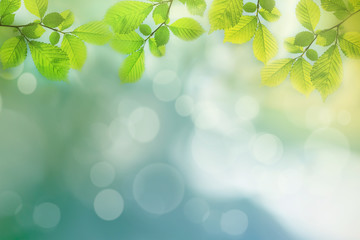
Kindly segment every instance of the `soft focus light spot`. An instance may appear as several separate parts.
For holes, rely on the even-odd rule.
[[[22,200],[20,196],[16,192],[10,191],[5,191],[0,193],[0,217],[3,216],[11,216],[17,213],[21,209],[22,205]]]
[[[166,70],[159,72],[155,77],[153,81],[153,90],[155,95],[159,100],[167,102],[167,101],[171,101],[177,98],[180,93],[181,89],[181,82],[180,80],[174,71]]]
[[[251,120],[255,118],[258,115],[259,111],[259,105],[257,101],[253,98],[249,96],[246,96],[242,97],[236,102],[235,109],[236,114],[238,115],[240,119],[245,120]]]
[[[221,219],[221,230],[230,235],[240,235],[244,233],[247,229],[248,225],[248,219],[247,215],[243,212],[239,210],[234,209],[222,214]]]
[[[198,129],[210,129],[214,128],[219,124],[220,120],[220,119],[223,114],[221,111],[214,103],[210,102],[202,102],[197,105],[193,114],[193,121]]]
[[[338,113],[337,118],[338,123],[344,126],[348,125],[351,121],[351,114],[347,111],[343,110]]]
[[[327,107],[325,107],[313,106],[308,109],[306,113],[306,123],[309,128],[314,128],[322,126],[322,127],[327,126],[328,126],[332,123],[334,116],[333,110],[331,108]]]
[[[261,135],[256,137],[256,138],[253,143],[253,147],[252,148],[255,159],[264,164],[269,165],[276,163],[281,157],[283,152],[283,149],[281,141],[275,136],[271,134],[263,134]]]
[[[34,75],[30,73],[23,73],[19,78],[17,83],[19,91],[22,93],[27,95],[32,94],[35,90],[37,85],[37,81]]]
[[[145,211],[156,214],[164,214],[169,212],[175,209],[179,205],[183,198],[184,192],[184,184],[183,179],[179,172],[174,168],[164,164],[153,164],[142,169],[136,176],[133,187],[133,191],[134,197],[136,201]]]
[[[181,116],[185,117],[191,115],[193,111],[194,107],[194,103],[193,99],[189,96],[185,95],[181,95],[176,101],[175,106],[177,113]]]
[[[194,199],[189,200],[184,207],[184,213],[187,218],[191,221],[195,223],[201,223],[205,221],[208,217],[210,213],[208,204],[207,203],[207,202],[201,199],[196,198],[192,198]]]
[[[61,217],[61,213],[59,208],[58,206],[54,204],[49,202],[45,202],[35,207],[33,214],[34,223],[43,228],[51,228],[56,227],[59,223]]]
[[[4,69],[0,61],[0,78],[8,80],[12,80],[15,79],[23,72],[24,68],[24,64],[22,64],[16,67],[12,68]]]
[[[129,118],[128,122],[128,126],[130,133],[133,138],[134,139],[140,142],[149,142],[153,140],[157,135],[159,131],[160,125],[159,119],[157,114],[151,109],[143,107],[139,108],[138,108],[132,112]]]
[[[96,186],[101,187],[105,187],[109,185],[114,181],[115,177],[115,171],[114,167],[109,164],[105,162],[100,162],[96,164],[91,168],[91,170],[90,175],[92,183]]]
[[[122,213],[124,209],[124,201],[121,195],[116,191],[112,189],[107,189],[98,193],[94,201],[94,208],[96,213],[101,219],[109,221],[117,219]]]

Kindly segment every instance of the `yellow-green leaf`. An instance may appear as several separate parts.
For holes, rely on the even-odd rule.
[[[339,38],[339,43],[341,48],[343,52],[347,57],[354,58],[360,58],[360,33],[356,32],[347,32]]]
[[[145,58],[143,49],[140,50],[128,56],[124,61],[119,71],[119,76],[122,82],[125,83],[132,83],[138,81],[141,77],[143,73],[145,70]]]
[[[240,19],[239,23],[233,27],[229,29],[225,30],[225,33],[224,42],[229,42],[237,44],[241,44],[246,42],[250,40],[254,35],[257,27],[257,18],[254,16],[242,16]]]
[[[17,11],[20,8],[21,4],[21,0],[1,0],[0,3],[0,17],[2,18]]]
[[[210,32],[212,32],[216,30],[227,29],[232,27],[236,25],[239,21],[242,15],[243,7],[243,0],[214,0],[209,11],[209,19],[211,27]]]
[[[78,70],[80,70],[84,64],[87,56],[87,51],[84,42],[77,37],[69,34],[65,34],[63,38],[61,46],[62,50],[68,55],[70,63],[71,68]]]
[[[321,95],[324,100],[328,97],[328,95],[333,93],[334,91],[338,89],[340,85],[342,80],[343,70],[342,62],[338,47],[334,45],[327,50],[315,63],[312,69],[311,74],[311,80],[315,88],[319,91]]]
[[[311,64],[304,59],[303,58],[299,58],[293,65],[291,70],[290,77],[291,82],[294,88],[301,93],[307,96],[314,90],[314,87],[311,81],[310,73],[312,68]]]
[[[59,42],[60,38],[60,34],[57,32],[52,32],[49,37],[49,40],[52,45],[55,45]]]
[[[53,80],[66,80],[68,72],[70,68],[70,64],[69,59],[66,53],[60,48],[49,44],[34,41],[30,41],[29,45],[33,60],[36,67],[41,74],[47,78]]]
[[[172,24],[169,27],[173,34],[183,40],[189,41],[192,40],[196,39],[202,35],[205,31],[204,30],[198,22],[191,18],[190,18],[184,17],[186,18],[181,18],[176,21]]]
[[[314,32],[315,28],[317,25],[320,19],[320,9],[317,4],[314,3],[313,0],[301,0],[298,4],[296,8],[296,15],[298,20],[304,27],[313,32]]]
[[[61,14],[57,13],[58,12],[54,12],[46,15],[43,20],[44,25],[49,26],[47,27],[55,28],[59,26],[64,20],[64,19]]]
[[[25,60],[27,53],[27,46],[24,37],[20,36],[22,37],[15,37],[11,38],[6,41],[5,41],[0,50],[0,58],[4,69],[18,66],[19,65]]]
[[[155,24],[159,24],[165,22],[167,20],[168,4],[159,4],[154,10],[152,15],[154,20]]]
[[[161,57],[165,55],[165,53],[166,49],[164,45],[160,46],[157,44],[155,39],[154,38],[150,38],[149,41],[149,47],[150,51],[153,55],[157,57]]]
[[[260,12],[260,14],[266,21],[270,22],[274,22],[280,19],[281,15],[280,11],[276,8],[274,7],[272,11],[270,12],[264,9],[260,9],[259,14]]]
[[[37,23],[34,23],[32,24],[22,28],[22,33],[27,37],[33,39],[37,39],[41,37],[45,32],[45,30],[41,25]]]
[[[269,12],[271,12],[275,6],[275,0],[259,0],[259,1],[261,7]]]
[[[265,63],[266,63],[275,56],[278,50],[278,46],[277,45],[276,40],[269,30],[262,24],[260,24],[255,34],[254,40],[253,43],[253,49],[255,57],[259,60]]]
[[[36,16],[40,18],[43,18],[47,10],[48,6],[48,0],[24,0],[25,6],[29,12]]]
[[[94,21],[89,23],[88,23],[77,28],[73,31],[73,34],[77,35],[78,37],[86,42],[98,45],[103,45],[105,44],[111,39],[112,35],[109,29],[109,28],[104,22],[100,21]]]
[[[291,69],[294,59],[286,58],[288,59],[282,59],[276,60],[268,64],[263,68],[261,72],[262,84],[271,87],[276,86],[280,84],[285,80],[289,73]]]
[[[318,38],[317,36],[316,44],[320,45],[321,46],[328,46],[330,45],[335,41],[337,33],[336,30],[330,30],[328,31],[322,31],[318,33]]]
[[[303,51],[303,47],[296,45],[295,44],[295,37],[290,37],[286,39],[285,38],[284,45],[285,49],[290,53],[302,53]]]
[[[59,25],[59,29],[62,31],[72,26],[74,22],[75,18],[74,14],[69,10],[67,10],[61,13],[62,18],[63,16],[64,21]]]
[[[148,3],[136,1],[121,1],[109,9],[105,15],[105,19],[106,23],[110,25],[116,33],[123,34],[129,33],[133,31],[139,27],[139,26],[145,19],[152,10],[153,6],[151,3]]]
[[[298,33],[295,37],[295,45],[301,46],[305,47],[311,44],[311,43],[314,39],[314,35],[313,33],[308,31]]]
[[[115,50],[123,54],[128,54],[132,53],[136,51],[144,44],[144,40],[139,34],[135,32],[132,32],[128,34],[115,34],[114,39],[110,42],[110,46]]]
[[[155,35],[155,39],[157,46],[162,46],[168,43],[170,35],[170,31],[169,30],[166,26],[162,26],[156,31]]]
[[[206,9],[206,4],[205,0],[186,0],[186,5],[188,10],[192,15],[196,15],[203,16],[204,13]]]

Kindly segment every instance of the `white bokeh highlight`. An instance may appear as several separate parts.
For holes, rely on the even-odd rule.
[[[60,209],[56,204],[48,202],[45,202],[35,207],[33,214],[33,219],[35,224],[42,228],[43,228],[47,229],[56,227],[59,223],[61,218],[61,213]]]
[[[106,162],[101,162],[97,163],[91,168],[90,175],[91,180],[94,185],[98,187],[104,187],[108,186],[114,181],[116,173],[114,167],[108,163]]]
[[[139,142],[146,143],[152,141],[157,135],[159,131],[160,127],[160,123],[159,118],[156,112],[153,110],[149,108],[143,107],[142,107],[135,109],[130,115],[128,121],[128,127],[131,137],[135,140]]]
[[[121,195],[116,190],[110,189],[105,189],[98,193],[95,198],[94,203],[94,209],[97,216],[104,220],[109,221],[111,221],[117,219],[122,213],[124,209],[124,201]]]
[[[37,80],[33,74],[29,73],[24,73],[19,77],[17,82],[18,88],[20,92],[26,95],[32,94],[36,89],[37,85]]]
[[[220,223],[222,231],[230,235],[236,236],[245,233],[248,227],[248,218],[246,214],[242,211],[241,210],[233,209],[222,214]]]

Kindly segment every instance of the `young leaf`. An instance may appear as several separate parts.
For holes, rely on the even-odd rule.
[[[34,15],[42,19],[46,12],[48,7],[48,0],[24,0],[25,6],[28,11]]]
[[[311,64],[304,59],[303,58],[299,58],[293,65],[291,70],[290,77],[291,82],[295,89],[301,93],[307,96],[314,90],[314,87],[311,81],[310,73],[312,68]]]
[[[164,26],[162,26],[156,31],[155,35],[155,39],[157,46],[162,46],[168,43],[170,35],[170,32],[168,28]]]
[[[43,20],[44,25],[49,27],[54,28],[58,27],[64,20],[64,19],[61,14],[57,13],[58,12],[54,12],[46,15]]]
[[[75,18],[73,13],[69,10],[67,10],[61,13],[62,18],[63,16],[64,21],[58,26],[59,30],[63,31],[64,30],[72,26],[74,22]]]
[[[125,83],[132,83],[138,81],[141,77],[145,69],[145,63],[144,50],[142,49],[128,56],[124,61],[119,71],[119,76],[122,82]]]
[[[313,32],[314,32],[315,28],[317,25],[320,19],[320,9],[317,4],[314,3],[313,0],[301,0],[298,4],[296,8],[296,15],[298,20],[304,27]]]
[[[0,58],[3,65],[4,69],[18,66],[19,65],[25,60],[27,53],[27,46],[24,37],[20,36],[22,37],[14,37],[7,40],[3,45],[0,50]]]
[[[280,84],[285,80],[289,73],[291,69],[294,59],[286,58],[288,59],[282,59],[276,60],[267,65],[263,68],[261,72],[262,84],[271,87],[276,86]]]
[[[174,35],[180,38],[180,39],[188,41],[196,39],[202,35],[205,31],[204,30],[198,22],[193,19],[185,17],[186,18],[183,18],[179,19],[172,24],[170,25],[170,29]]]
[[[40,73],[44,76],[49,79],[56,80],[66,80],[68,72],[70,68],[69,58],[68,58],[67,54],[58,47],[49,44],[33,41],[32,40],[29,44],[30,49],[34,63]]]
[[[318,59],[318,55],[317,51],[313,50],[314,49],[309,49],[308,51],[307,49],[306,56],[312,61],[316,61]]]
[[[2,18],[17,11],[20,8],[21,4],[21,0],[1,0],[0,5],[0,17]]]
[[[22,28],[22,33],[27,37],[33,39],[37,39],[41,37],[44,34],[45,30],[40,24],[36,23],[34,23],[32,24]]]
[[[69,34],[65,34],[63,38],[61,46],[61,49],[68,55],[70,63],[70,67],[77,70],[80,70],[84,64],[87,56],[87,50],[85,45],[84,42],[77,37]]]
[[[205,0],[186,0],[186,6],[188,10],[192,15],[196,15],[203,16],[204,13],[206,9],[206,4]]]
[[[165,22],[167,19],[168,5],[166,4],[160,4],[154,9],[153,14],[153,19],[156,25]]]
[[[348,32],[339,37],[339,43],[342,50],[345,55],[350,58],[360,58],[360,33],[356,32]]]
[[[1,24],[5,25],[9,25],[13,24],[15,18],[15,14],[9,14],[5,15],[3,18],[2,16],[0,23],[1,21]]]
[[[144,35],[147,36],[151,34],[152,32],[152,31],[149,25],[145,24],[141,24],[139,27],[140,32]]]
[[[52,45],[55,45],[59,42],[60,38],[60,34],[57,32],[52,32],[50,36],[49,35],[49,40]]]
[[[318,33],[318,37],[316,41],[316,45],[317,44],[321,46],[328,46],[332,44],[335,41],[337,33],[336,34],[336,30],[328,30],[330,31],[320,32]]]
[[[225,30],[225,33],[224,42],[229,42],[237,44],[241,44],[246,42],[250,40],[254,35],[257,27],[257,18],[254,16],[242,16],[240,19],[239,23],[233,27],[229,29]]]
[[[277,54],[278,48],[276,41],[274,37],[268,29],[262,24],[260,24],[255,34],[254,40],[253,43],[253,50],[256,58],[261,61],[265,63],[266,63]]]
[[[157,44],[154,38],[150,38],[149,41],[149,47],[150,51],[153,55],[157,57],[161,57],[165,55],[165,51],[166,49],[164,45],[160,46]]]
[[[260,14],[266,21],[270,22],[274,22],[278,20],[279,20],[279,19],[281,15],[280,11],[276,8],[274,7],[272,11],[270,12],[268,12],[268,11],[264,9],[260,9],[259,14],[260,12]]]
[[[272,11],[275,6],[275,0],[259,0],[260,4],[261,7],[269,12],[273,12]]]
[[[306,31],[298,33],[295,37],[295,45],[301,46],[305,47],[311,44],[311,43],[314,39],[314,34],[310,32]]]
[[[295,37],[290,37],[286,39],[285,38],[284,45],[285,49],[290,53],[302,53],[303,51],[303,47],[295,45]]]
[[[255,3],[249,2],[247,3],[243,6],[244,11],[249,12],[247,13],[252,13],[256,11],[257,7]]]
[[[211,26],[210,32],[217,30],[227,29],[232,27],[236,25],[239,21],[242,15],[243,5],[243,0],[214,0],[209,11],[209,19]]]
[[[311,79],[314,86],[320,93],[324,101],[330,93],[331,94],[336,90],[337,90],[341,83],[342,73],[343,75],[343,70],[342,61],[340,55],[339,50],[335,44],[327,50],[315,63],[312,69],[311,74]]]
[[[347,8],[345,2],[342,0],[321,0],[321,5],[324,10],[332,12],[335,11],[347,11]]]
[[[91,43],[97,45],[103,45],[105,44],[111,39],[112,35],[108,27],[104,22],[100,21],[93,21],[79,27],[75,29],[72,33],[74,34],[86,42]]]
[[[144,40],[139,34],[135,32],[132,32],[128,34],[115,34],[115,35],[113,39],[110,43],[110,45],[112,48],[120,53],[124,54],[128,54],[132,53],[136,51],[144,44]]]
[[[114,32],[121,34],[125,34],[135,30],[139,27],[139,26],[145,19],[151,11],[153,7],[152,3],[148,3],[136,1],[121,1],[109,9],[105,16],[105,21],[113,28]]]

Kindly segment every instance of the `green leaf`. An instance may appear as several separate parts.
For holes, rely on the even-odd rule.
[[[168,4],[159,4],[154,10],[152,15],[154,20],[155,24],[160,24],[166,21],[167,20]]]
[[[129,32],[133,31],[138,28],[152,10],[153,6],[151,3],[140,2],[136,1],[121,1],[109,9],[105,16],[105,21],[113,28],[114,32],[122,34],[131,33]]]
[[[217,30],[227,29],[232,27],[236,25],[239,21],[242,15],[243,5],[243,0],[214,0],[209,11],[209,19],[211,26],[210,32]]]
[[[282,59],[276,60],[267,65],[263,68],[261,72],[262,84],[271,87],[276,86],[280,84],[285,80],[289,73],[291,69],[294,59],[286,58],[288,59]]]
[[[153,55],[157,57],[161,57],[165,55],[165,51],[166,49],[164,45],[161,46],[157,45],[156,40],[154,38],[150,38],[149,41],[149,47],[150,51]]]
[[[119,71],[119,76],[122,82],[125,83],[132,83],[138,81],[141,77],[143,73],[145,70],[145,60],[144,53],[143,49],[140,50],[132,54],[125,59]]]
[[[45,32],[45,29],[37,23],[34,23],[32,24],[22,28],[22,33],[27,37],[33,39],[37,39],[41,37]]]
[[[115,35],[114,39],[110,42],[110,46],[115,50],[123,54],[128,54],[132,53],[136,51],[144,44],[144,40],[139,34],[135,32],[132,32],[128,34],[115,34]]]
[[[196,15],[203,16],[204,13],[206,9],[206,4],[205,0],[186,0],[186,6],[188,10],[192,15]]]
[[[360,33],[356,32],[348,32],[339,37],[339,43],[342,50],[345,55],[350,58],[360,58]]]
[[[273,12],[272,11],[275,6],[275,0],[259,0],[260,4],[261,7],[269,12]]]
[[[65,34],[63,38],[61,46],[61,49],[68,55],[70,63],[71,68],[78,70],[80,70],[84,64],[87,56],[87,51],[84,42],[77,37],[69,34]]]
[[[21,4],[21,0],[1,0],[0,5],[0,17],[2,18],[7,15],[11,14],[15,12],[20,9]]]
[[[313,0],[301,0],[298,4],[296,8],[296,15],[298,20],[304,27],[313,32],[314,32],[315,28],[319,22],[320,18],[320,9],[317,4],[314,3]]]
[[[308,51],[307,49],[306,56],[312,61],[316,61],[318,59],[318,55],[317,51],[313,50],[314,49],[309,49]]]
[[[278,50],[278,46],[277,45],[276,40],[269,30],[262,24],[260,24],[255,34],[254,40],[253,43],[253,49],[255,57],[259,60],[265,63],[266,63],[272,58],[275,56]]]
[[[240,19],[239,23],[233,27],[229,29],[225,30],[225,33],[224,42],[229,42],[237,44],[241,44],[246,42],[250,40],[254,35],[257,27],[257,18],[254,16],[242,16]]]
[[[249,12],[247,13],[252,13],[256,11],[257,7],[255,3],[249,2],[247,3],[243,6],[244,11]]]
[[[97,45],[103,45],[105,44],[111,39],[112,35],[108,27],[104,22],[100,21],[93,21],[79,27],[75,29],[72,33],[78,36],[78,37],[86,42],[91,43]]]
[[[58,47],[49,44],[33,41],[32,40],[29,44],[30,49],[34,63],[40,73],[47,78],[53,80],[66,80],[68,72],[70,68],[70,64],[69,59],[66,53]]]
[[[358,0],[348,0],[350,9],[353,13],[354,12],[358,10],[360,10],[360,1]]]
[[[284,45],[285,49],[290,53],[302,53],[303,51],[303,47],[295,45],[295,37],[290,37],[286,39],[285,38]]]
[[[324,101],[330,93],[331,94],[338,89],[341,83],[342,79],[343,69],[342,62],[338,48],[334,45],[327,50],[315,63],[312,69],[311,74],[311,79],[314,86],[320,93]]]
[[[34,15],[42,19],[46,12],[48,7],[48,0],[24,0],[25,6],[28,11]]]
[[[27,53],[27,46],[24,37],[20,36],[22,37],[15,37],[11,38],[6,41],[5,41],[0,50],[0,58],[4,69],[18,66],[19,65],[25,60]]]
[[[347,11],[347,8],[345,2],[342,0],[321,0],[321,5],[324,10],[332,12],[335,11]]]
[[[59,25],[59,29],[62,31],[72,26],[74,22],[75,18],[74,14],[69,10],[67,10],[61,13],[62,18],[63,16],[64,21]]]
[[[155,39],[157,46],[162,46],[168,43],[170,35],[170,32],[168,28],[164,26],[162,26],[156,31],[155,35]]]
[[[311,32],[306,31],[298,33],[295,37],[295,45],[301,46],[305,47],[311,44],[311,43],[314,39],[314,34]]]
[[[53,12],[48,14],[44,17],[43,22],[44,25],[49,27],[54,28],[58,27],[64,20],[64,19],[61,14],[57,13],[58,12]]]
[[[202,35],[205,31],[204,30],[198,22],[191,18],[183,18],[179,19],[172,24],[170,25],[170,29],[174,35],[180,38],[180,39],[188,41],[196,39]]]
[[[2,16],[0,23],[1,21],[1,24],[5,25],[9,25],[13,24],[15,18],[15,14],[9,14],[5,15],[3,18]]]
[[[332,44],[335,41],[337,33],[336,30],[331,30],[327,31],[319,32],[318,35],[316,42],[316,44],[320,45],[321,46],[328,46]]]
[[[310,73],[312,68],[311,64],[304,59],[303,58],[299,58],[293,65],[291,70],[290,77],[291,82],[295,89],[301,93],[307,96],[314,90],[314,87],[311,81]]]
[[[52,32],[50,36],[49,35],[49,40],[52,45],[55,45],[59,42],[60,38],[60,34],[57,32]]]
[[[264,9],[260,9],[259,14],[260,12],[260,14],[266,21],[270,22],[274,22],[280,19],[281,14],[279,10],[278,9],[274,7],[272,11],[270,12],[268,12],[268,11]]]
[[[151,34],[152,32],[152,31],[149,25],[145,24],[141,24],[139,27],[140,32],[144,35],[147,36]]]

